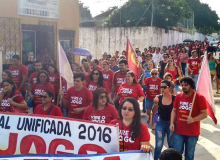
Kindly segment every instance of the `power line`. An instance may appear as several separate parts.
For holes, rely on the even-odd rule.
[[[153,1],[153,0],[151,2],[144,12],[139,20],[136,25],[137,26],[142,19],[145,14],[148,10]]]

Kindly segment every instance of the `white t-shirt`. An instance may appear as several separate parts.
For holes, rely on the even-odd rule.
[[[156,68],[158,66],[159,62],[163,60],[163,55],[159,53],[160,54],[155,54],[157,53],[153,54],[153,59],[156,65]]]
[[[140,62],[138,63],[142,63],[142,57],[141,56],[137,56],[137,60]]]

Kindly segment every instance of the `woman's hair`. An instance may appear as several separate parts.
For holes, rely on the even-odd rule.
[[[153,64],[153,68],[156,68],[155,64],[153,60],[151,60],[146,64],[151,63]],[[147,68],[148,70],[148,67]]]
[[[182,51],[184,48],[184,52],[181,53],[187,53],[186,47],[185,49],[183,46]]]
[[[169,60],[168,61],[172,59],[173,63],[173,66],[176,67],[175,62],[174,64],[174,59],[173,58],[169,58]],[[167,63],[165,68],[169,68],[170,67],[169,62]]]
[[[166,79],[164,78],[168,77],[172,78],[172,74],[168,72],[164,74],[163,78]]]
[[[90,71],[90,66],[88,62],[84,62],[83,65],[84,69],[86,72]]]
[[[43,72],[47,77],[46,83],[47,82],[49,82],[49,76],[47,71],[43,70],[41,70],[38,74],[37,79],[37,83],[41,84],[40,83],[40,76]]]
[[[102,64],[105,63],[108,65],[109,65],[109,62],[106,60],[105,59],[102,63]]]
[[[2,85],[4,85],[5,81],[6,82],[12,85],[13,87],[12,86],[12,91],[10,96],[11,98],[14,94],[16,90],[16,87],[14,81],[11,79],[6,79],[2,81]],[[6,95],[5,93],[4,98]]]
[[[10,70],[6,70],[2,71],[5,72],[7,74],[8,78],[8,79],[12,79],[12,74]]]
[[[107,97],[107,94],[107,93],[105,89],[101,87],[102,88],[98,88],[94,91],[93,92],[93,100],[92,105],[97,111],[98,107],[98,104],[100,95],[103,93],[105,93]],[[108,98],[107,98],[106,107],[108,104]]]
[[[48,67],[48,73],[49,71],[49,67],[55,68],[53,69],[55,70],[54,73],[58,73],[58,71],[55,65],[53,64],[49,64]]]
[[[208,60],[210,60],[210,59],[213,54],[214,53],[210,52],[208,54]]]
[[[90,75],[89,80],[89,82],[94,80],[93,77],[93,75],[95,71],[99,72],[99,74],[98,83],[99,87],[103,87],[104,79],[102,72],[100,70],[96,69],[97,70],[93,70]]]
[[[49,90],[45,90],[42,92],[46,92],[51,99],[52,97],[52,101],[54,98],[54,94]]]
[[[130,126],[131,132],[132,133],[133,131],[133,134],[131,136],[132,140],[136,140],[134,139],[137,138],[139,136],[141,128],[141,120],[140,111],[139,104],[137,100],[133,98],[126,98],[122,103],[120,106],[119,111],[119,117],[122,121],[123,120],[122,113],[121,114],[123,106],[125,102],[128,102],[132,104],[133,106],[134,111],[135,113],[133,119],[133,120]]]
[[[164,80],[160,83],[164,83],[169,87],[171,87],[171,82],[167,80]]]
[[[88,60],[84,58],[81,60],[81,64],[85,63],[83,62],[88,62]]]
[[[154,68],[153,68],[150,73],[155,72],[159,73],[158,72],[158,69]]]
[[[136,84],[138,84],[136,80],[135,75],[132,71],[129,71],[125,74],[130,74],[131,75],[133,79],[133,83]]]

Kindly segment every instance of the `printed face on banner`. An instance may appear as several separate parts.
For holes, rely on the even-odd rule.
[[[119,152],[119,142],[118,127],[110,125],[105,125],[90,123],[83,122],[70,119],[62,119],[46,117],[28,116],[16,115],[4,114],[0,114],[0,135],[5,138],[0,138],[0,155],[30,154],[91,154],[89,153],[97,154],[115,152]]]

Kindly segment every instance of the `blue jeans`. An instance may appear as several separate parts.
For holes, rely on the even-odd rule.
[[[198,136],[187,136],[181,135],[174,133],[173,142],[174,140],[173,147],[173,148],[177,150],[182,154],[183,154],[184,147],[185,145],[185,160],[194,160],[194,154],[196,145],[198,140]]]
[[[195,84],[196,85],[197,85],[197,81],[198,81],[199,74],[190,74],[189,76],[194,80]]]
[[[185,75],[186,63],[181,63],[182,68],[182,72],[185,77]]]
[[[172,148],[173,146],[173,134],[170,130],[169,128],[170,124],[170,122],[168,121],[164,121],[159,118],[158,117],[157,125],[156,123],[155,135],[156,143],[154,155],[154,160],[158,160],[158,158],[160,154],[163,147],[164,141],[165,136],[167,135],[167,140],[169,148]]]
[[[145,98],[145,108],[151,110],[152,110],[153,104],[154,106],[154,101],[149,99],[146,97]]]
[[[181,86],[177,84],[173,85],[175,86],[175,93],[176,95],[179,90],[179,86]]]

